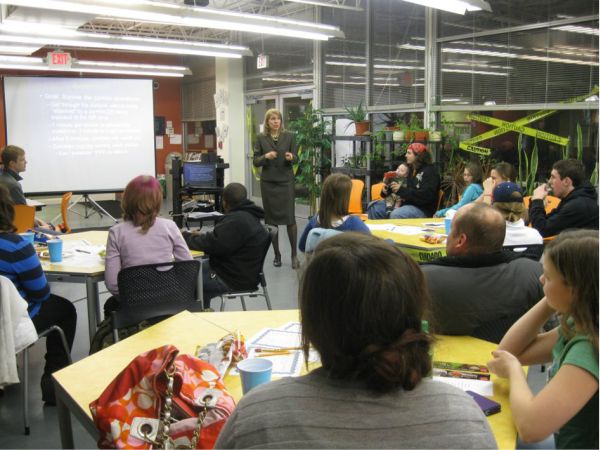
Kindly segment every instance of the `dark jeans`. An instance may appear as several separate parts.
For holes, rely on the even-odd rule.
[[[215,272],[211,270],[209,260],[205,259],[202,262],[203,291],[203,306],[205,309],[210,308],[211,299],[229,291],[230,289],[227,285]]]
[[[76,310],[73,304],[68,300],[57,295],[51,294],[48,300],[42,303],[39,311],[32,319],[37,332],[39,333],[54,325],[58,326],[63,330],[70,350],[73,344],[77,320]],[[46,349],[44,373],[50,374],[68,365],[68,357],[64,351],[60,336],[57,332],[52,332],[46,338]]]

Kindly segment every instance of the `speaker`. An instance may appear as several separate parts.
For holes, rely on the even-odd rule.
[[[166,124],[165,117],[163,116],[155,116],[154,119],[154,130],[155,136],[162,136],[165,134],[166,130]]]

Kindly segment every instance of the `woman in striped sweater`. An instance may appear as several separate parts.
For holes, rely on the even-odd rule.
[[[50,293],[50,289],[38,257],[32,245],[20,235],[15,233],[14,220],[14,205],[8,191],[4,186],[0,186],[0,274],[8,278],[13,282],[20,294],[29,303],[28,311],[38,333],[54,325],[58,325],[64,332],[70,349],[74,339],[76,324],[76,310],[71,302],[63,298]],[[48,335],[46,342],[47,349],[45,366],[41,381],[42,395],[42,400],[48,404],[55,405],[55,398],[51,375],[55,371],[65,367],[68,363],[68,359],[64,352],[58,333],[54,332]]]

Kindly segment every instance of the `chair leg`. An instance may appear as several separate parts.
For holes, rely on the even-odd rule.
[[[266,285],[262,286],[268,310],[272,310],[270,299]]]
[[[64,332],[59,326],[53,325],[45,330],[38,334],[38,339],[46,336],[52,332],[56,332],[59,333],[63,348],[67,356],[69,364],[73,363],[72,362],[71,354],[68,345]]]
[[[225,309],[225,297],[223,296],[220,297],[221,301],[220,308],[220,312],[223,312]]]
[[[245,302],[245,298],[244,296],[240,296],[242,307],[244,311],[247,311],[246,303]]]
[[[22,359],[23,359],[22,366],[22,377],[21,381],[22,389],[22,394],[24,430],[24,435],[30,435],[29,412],[29,393],[28,382],[29,376],[28,369],[29,363],[28,352],[28,348],[25,348],[22,353],[23,353]]]

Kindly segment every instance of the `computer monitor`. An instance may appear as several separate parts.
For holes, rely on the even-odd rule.
[[[200,188],[205,188],[216,187],[217,183],[216,172],[216,167],[215,163],[205,163],[198,161],[187,161],[183,163],[183,187]]]

